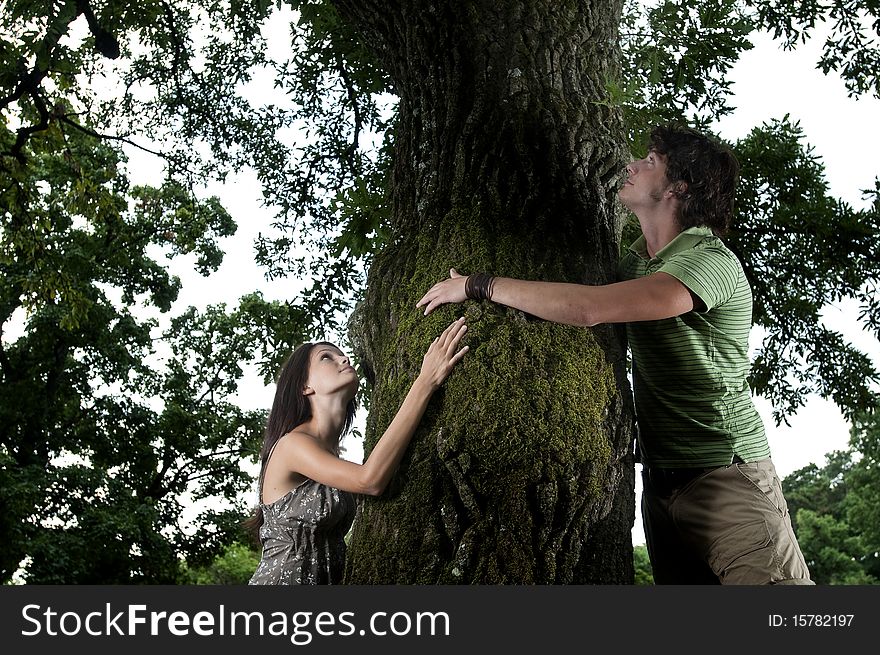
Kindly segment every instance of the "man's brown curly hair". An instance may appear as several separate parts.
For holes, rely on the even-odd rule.
[[[735,192],[739,171],[739,163],[730,148],[717,141],[686,126],[675,123],[656,127],[651,133],[649,149],[666,158],[666,177],[673,183],[681,181],[687,185],[677,194],[681,202],[678,218],[679,227],[683,230],[697,226],[707,226],[719,237],[727,232],[732,222]]]

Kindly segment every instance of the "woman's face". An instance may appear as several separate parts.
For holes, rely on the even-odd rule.
[[[355,369],[351,366],[349,358],[336,347],[329,344],[319,343],[311,351],[309,361],[309,371],[306,391],[311,390],[314,394],[329,395],[344,391],[353,397],[360,383]]]

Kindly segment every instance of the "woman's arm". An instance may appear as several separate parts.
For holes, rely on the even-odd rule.
[[[452,324],[431,344],[423,358],[422,368],[393,420],[362,465],[341,459],[330,453],[308,434],[294,431],[279,441],[275,455],[282,457],[290,470],[332,487],[360,494],[379,495],[384,491],[399,463],[427,407],[429,400],[468,350],[466,345],[458,351],[458,346],[467,329],[463,317]]]

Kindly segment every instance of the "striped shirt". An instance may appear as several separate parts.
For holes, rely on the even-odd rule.
[[[695,227],[683,231],[652,258],[648,255],[644,235],[635,241],[620,261],[619,273],[622,280],[635,279],[660,271],[673,276],[685,285],[706,306],[669,319],[628,323],[627,332],[633,363],[633,384],[642,463],[662,468],[719,466],[730,464],[735,454],[748,463],[769,457],[770,453],[762,420],[752,400],[747,378],[749,372],[748,341],[752,315],[752,296],[750,287],[738,259],[709,228]]]

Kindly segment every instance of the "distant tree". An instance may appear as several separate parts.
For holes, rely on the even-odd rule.
[[[826,454],[826,465],[821,467],[813,463],[786,476],[783,482],[787,504],[792,515],[793,525],[797,533],[797,516],[801,508],[810,510],[820,515],[830,515],[837,519],[843,519],[843,503],[849,488],[845,478],[852,467],[853,450],[847,449]]]
[[[634,584],[639,585],[654,585],[653,575],[647,548],[644,544],[634,545],[633,551],[634,557]]]
[[[243,585],[247,584],[259,564],[260,554],[247,545],[236,542],[229,545],[211,562],[203,566],[191,569],[187,567],[184,573],[183,583],[197,585]]]
[[[876,580],[880,580],[880,405],[872,412],[857,416],[851,431],[851,447],[854,452],[852,469],[846,477],[850,492],[844,500],[847,521],[863,543],[864,550],[859,557],[859,561],[866,573]]]
[[[859,415],[852,429],[849,449],[828,454],[824,468],[812,464],[785,477],[783,487],[793,519],[793,524],[813,578],[819,584],[880,584],[880,531],[878,527],[878,509],[880,482],[879,454],[880,434],[875,413]]]
[[[864,543],[860,536],[855,535],[847,523],[837,521],[833,516],[817,514],[806,508],[798,511],[799,539],[813,579],[817,584],[836,585],[851,585],[876,584],[880,581],[866,573],[860,561],[865,551]]]

